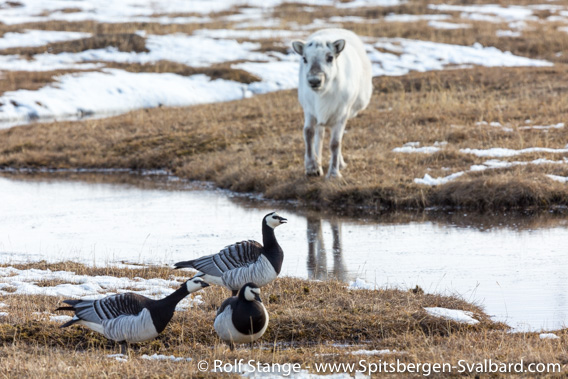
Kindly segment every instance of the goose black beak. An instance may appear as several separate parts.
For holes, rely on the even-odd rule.
[[[260,297],[261,296],[257,294],[256,296],[255,294],[255,300],[259,302],[263,302],[262,301]]]
[[[287,223],[287,219],[282,217],[279,217],[280,224]]]
[[[208,287],[211,285],[208,283],[203,281],[202,280],[201,285],[202,288]]]

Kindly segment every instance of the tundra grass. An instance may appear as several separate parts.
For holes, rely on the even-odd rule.
[[[308,13],[301,4],[285,3],[273,10],[271,15],[279,20],[278,29],[286,29],[339,15],[365,17],[369,22],[344,24],[363,36],[410,38],[470,46],[476,42],[535,59],[547,59],[556,65],[545,68],[474,68],[410,74],[400,77],[375,77],[371,105],[355,119],[349,121],[343,143],[343,152],[348,164],[340,181],[304,177],[303,166],[304,146],[302,132],[303,116],[295,91],[284,91],[233,102],[181,108],[163,108],[134,111],[114,118],[29,125],[0,131],[0,169],[77,169],[81,168],[162,169],[188,180],[203,180],[234,191],[262,193],[266,199],[296,200],[301,206],[352,214],[370,214],[404,210],[445,209],[467,209],[471,211],[562,210],[568,205],[567,184],[552,180],[548,175],[568,176],[564,153],[534,153],[499,159],[505,162],[517,162],[511,167],[471,172],[470,167],[482,164],[489,159],[463,153],[461,148],[484,149],[495,147],[518,149],[533,147],[564,148],[568,140],[568,127],[546,130],[525,128],[531,125],[554,125],[564,122],[567,111],[566,34],[559,29],[563,24],[547,19],[552,13],[545,8],[532,7],[537,19],[529,21],[519,37],[496,37],[496,31],[511,28],[506,24],[460,19],[461,12],[442,11],[452,17],[445,21],[471,24],[470,28],[449,31],[432,28],[425,22],[386,22],[383,18],[391,14],[440,14],[421,1],[410,1],[399,6],[338,9],[331,7],[313,7]],[[0,25],[0,34],[35,29],[92,32],[92,37],[50,44],[42,47],[8,49],[1,52],[26,56],[44,52],[74,52],[111,46],[130,52],[146,51],[145,40],[138,31],[150,34],[191,33],[198,29],[219,29],[236,27],[225,17],[241,10],[237,8],[210,16],[213,22],[169,25],[154,23],[99,23],[92,21],[77,23],[57,21],[17,25]],[[249,83],[259,80],[255,76],[231,67],[232,61],[200,69],[162,60],[151,64],[103,63],[109,67],[135,72],[171,72],[182,75],[206,74],[211,77]],[[20,89],[35,89],[55,81],[57,76],[71,71],[40,73],[7,72],[0,84],[0,93]],[[442,151],[430,155],[394,153],[393,149],[409,142],[420,142],[421,147],[447,141]],[[449,183],[433,187],[414,182],[427,174],[435,178],[463,171],[467,173]],[[260,51],[287,51],[281,40],[258,40]],[[504,0],[476,2],[505,6],[534,4],[527,1],[513,3]],[[556,162],[536,165],[526,163],[540,159]],[[329,158],[327,145],[324,149],[324,170]]]
[[[443,177],[483,163],[489,159],[461,152],[462,148],[483,149],[495,147],[518,149],[533,147],[565,148],[568,128],[544,130],[522,128],[528,125],[554,125],[564,121],[568,103],[565,93],[568,89],[566,70],[562,64],[547,68],[479,68],[410,74],[402,77],[380,77],[374,79],[374,93],[369,107],[356,118],[349,121],[343,141],[343,151],[348,164],[341,181],[305,177],[303,166],[302,112],[295,91],[282,91],[239,101],[182,108],[163,108],[135,111],[114,118],[22,126],[0,131],[0,167],[19,169],[66,169],[81,168],[164,169],[184,179],[210,181],[220,187],[242,192],[259,192],[269,199],[296,200],[305,206],[330,209],[345,213],[367,213],[436,207],[447,209],[466,208],[472,210],[550,209],[568,205],[568,190],[565,184],[551,180],[547,175],[568,176],[568,168],[563,164],[524,165],[467,173],[448,184],[432,187],[415,183],[414,179],[428,174],[434,177]],[[409,142],[420,142],[423,147],[440,141],[448,142],[442,151],[430,155],[397,153],[392,150]],[[542,158],[560,162],[566,153],[531,153],[500,160],[507,161],[531,161]],[[324,150],[324,169],[329,155],[327,146]],[[490,122],[499,122],[503,127],[490,126]]]
[[[128,362],[119,362],[107,355],[118,353],[120,347],[98,334],[80,326],[61,329],[57,321],[50,321],[50,317],[63,298],[46,296],[7,294],[1,298],[8,316],[0,316],[0,371],[4,376],[45,377],[73,377],[102,376],[121,377],[158,376],[162,377],[215,375],[199,371],[197,363],[205,359],[212,366],[216,360],[226,363],[241,359],[267,363],[295,363],[313,373],[315,363],[345,363],[356,364],[363,359],[368,363],[448,363],[455,365],[461,360],[471,364],[491,360],[501,363],[523,363],[525,369],[531,363],[558,363],[557,369],[565,370],[568,359],[565,330],[555,333],[561,338],[554,340],[541,340],[537,333],[510,333],[506,325],[492,321],[481,308],[457,297],[427,294],[419,289],[407,291],[395,289],[367,290],[349,290],[344,283],[331,281],[316,282],[284,277],[263,288],[262,298],[270,314],[270,325],[265,335],[253,348],[242,346],[232,352],[217,338],[212,327],[216,309],[230,292],[215,286],[200,292],[203,303],[184,312],[177,312],[165,331],[155,340],[130,346]],[[85,275],[111,275],[119,277],[156,277],[173,280],[174,274],[168,267],[153,266],[130,269],[111,267],[94,268],[71,262],[52,264],[12,265],[19,269],[35,268],[71,271]],[[423,308],[436,306],[470,311],[481,323],[469,325],[429,316]],[[141,356],[155,354],[191,358],[191,362],[147,361]],[[358,350],[386,350],[381,355],[364,355],[350,354]]]

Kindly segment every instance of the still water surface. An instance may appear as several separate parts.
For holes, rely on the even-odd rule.
[[[482,305],[488,314],[519,329],[548,330],[558,329],[568,324],[568,257],[566,245],[568,238],[568,222],[564,219],[476,219],[464,214],[439,218],[426,217],[420,220],[410,217],[395,221],[391,219],[363,221],[289,209],[278,209],[289,222],[276,230],[277,237],[285,253],[283,275],[323,280],[334,277],[347,282],[359,278],[382,287],[413,288],[418,285],[427,292],[457,295]],[[263,216],[276,206],[248,201],[223,191],[189,188],[171,182],[158,184],[142,178],[137,184],[109,183],[104,179],[88,183],[84,181],[35,179],[9,176],[0,178],[0,263],[47,260],[52,262],[70,260],[99,265],[118,262],[170,264],[216,252],[226,245],[245,239],[262,240],[260,225]]]

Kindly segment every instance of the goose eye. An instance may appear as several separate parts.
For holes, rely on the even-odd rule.
[[[306,64],[307,64],[307,60],[304,56],[303,58],[303,62]]]
[[[327,63],[331,63],[333,60],[333,56],[330,55],[329,57],[328,55],[326,59]]]

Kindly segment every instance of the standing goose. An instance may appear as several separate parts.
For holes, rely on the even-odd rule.
[[[214,328],[219,337],[224,341],[227,342],[232,350],[234,349],[234,343],[251,343],[260,338],[265,332],[267,328],[269,320],[269,316],[260,298],[260,289],[255,283],[246,283],[240,290],[237,296],[230,297],[223,302],[217,313],[214,323]]]
[[[277,277],[281,270],[284,254],[275,237],[274,229],[278,226],[288,221],[274,212],[273,212],[266,215],[262,222],[263,246],[258,242],[251,240],[239,242],[225,247],[219,253],[187,261],[175,263],[175,268],[193,268],[199,271],[196,277],[201,277],[207,282],[224,286],[231,290],[234,296],[245,283],[254,282],[259,286],[263,286],[271,282]]]
[[[64,300],[63,302],[71,306],[58,307],[56,311],[65,310],[74,311],[75,315],[71,320],[61,326],[63,328],[78,323],[102,334],[107,338],[119,342],[142,342],[157,337],[165,328],[173,316],[176,305],[189,294],[197,291],[210,285],[199,278],[192,278],[184,283],[181,287],[168,296],[160,300],[154,300],[135,293],[126,293],[113,295],[97,300]],[[124,354],[124,344],[122,350]]]

